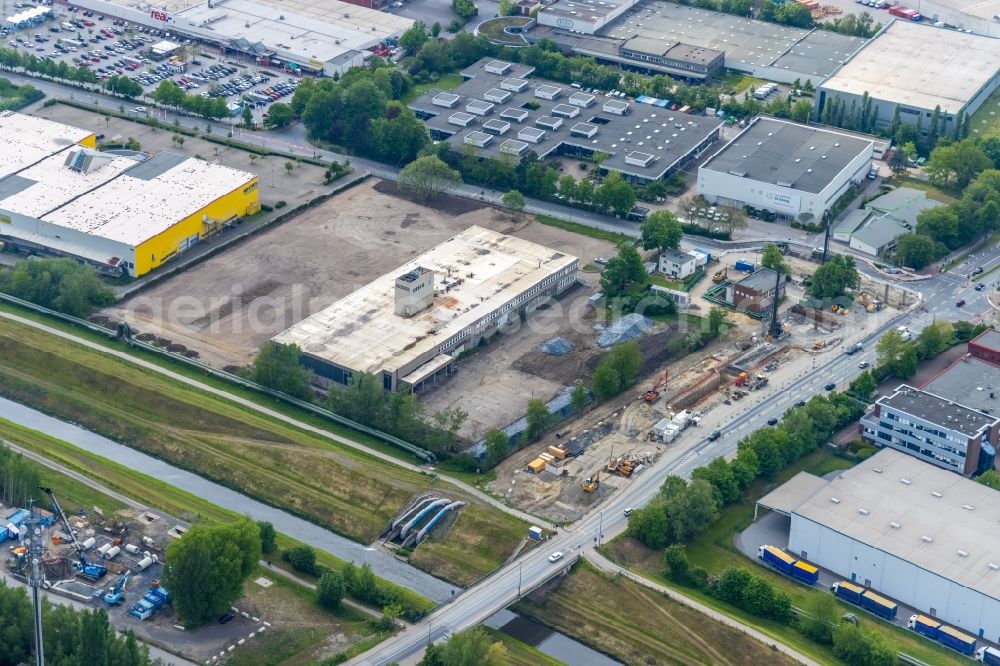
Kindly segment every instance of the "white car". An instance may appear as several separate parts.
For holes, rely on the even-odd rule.
[[[552,564],[558,561],[563,558],[564,553],[561,551],[556,551],[549,556],[548,559]]]
[[[143,106],[138,106],[133,108],[133,112],[138,113],[145,113],[147,112],[147,108]]]

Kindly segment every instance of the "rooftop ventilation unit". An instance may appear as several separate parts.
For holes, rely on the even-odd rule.
[[[921,537],[921,540],[926,543],[931,543],[933,542],[933,538],[929,536],[925,535]]]
[[[842,501],[838,498],[836,497],[832,497],[831,496],[830,501],[835,504],[838,504]]]
[[[932,490],[931,495],[938,498],[942,498],[943,497],[942,493],[941,493],[937,491],[933,491]]]
[[[878,473],[880,474],[884,471],[880,468],[873,468],[873,472]]]
[[[900,524],[894,521],[889,523],[890,527],[894,529],[898,529],[902,526]]]
[[[865,516],[869,515],[870,511],[864,508],[859,508],[858,511],[859,514]]]
[[[1000,570],[1000,565],[991,562],[988,564],[988,568],[995,571]]]
[[[970,505],[966,504],[964,504],[963,507],[963,509],[971,511],[974,510],[974,507]]]
[[[968,557],[968,552],[967,552],[963,550],[958,550],[957,553],[960,557],[964,558]]]
[[[902,478],[901,477],[900,482],[906,485],[911,485],[912,483],[912,481],[906,478]]]

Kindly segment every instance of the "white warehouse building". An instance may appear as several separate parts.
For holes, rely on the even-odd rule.
[[[838,575],[988,641],[1000,641],[1000,492],[901,452],[885,448],[871,458],[829,480],[803,472],[758,501],[759,505],[790,516],[788,551]]]
[[[870,171],[875,141],[830,129],[815,127],[765,116],[759,116],[698,169],[697,191],[710,202],[736,207],[749,206],[760,211],[768,211],[780,218],[818,221],[849,188],[852,183],[860,183]]]

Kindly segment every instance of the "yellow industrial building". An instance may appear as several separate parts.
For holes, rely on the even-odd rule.
[[[152,157],[139,153],[100,152],[93,133],[31,116],[5,112],[0,114],[0,177],[0,241],[34,253],[73,256],[111,274],[138,277],[162,265],[214,233],[260,210],[257,176],[219,164],[164,151]]]

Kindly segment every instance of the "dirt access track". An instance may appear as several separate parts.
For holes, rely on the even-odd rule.
[[[249,364],[264,341],[474,224],[515,235],[579,257],[583,266],[595,257],[612,252],[611,244],[525,220],[516,221],[502,210],[447,195],[426,203],[405,195],[391,182],[371,179],[308,210],[126,300],[103,312],[114,321],[123,318],[141,333],[151,333],[198,352],[202,360],[218,367]]]

